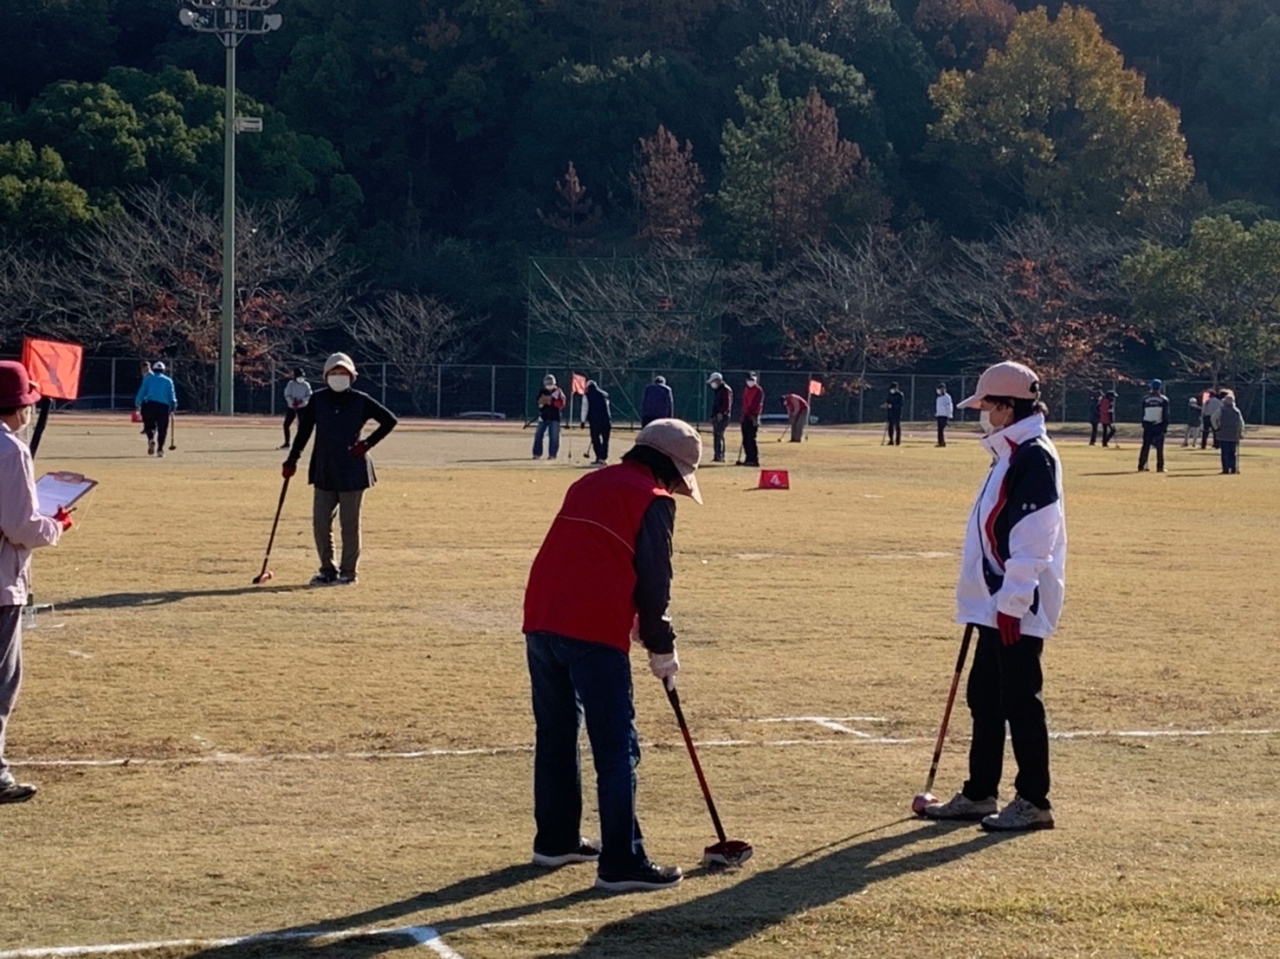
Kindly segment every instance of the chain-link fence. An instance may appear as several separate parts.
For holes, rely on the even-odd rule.
[[[574,374],[594,380],[609,393],[614,420],[620,426],[638,422],[642,391],[655,375],[662,374],[674,393],[676,415],[693,422],[706,422],[713,398],[706,382],[711,371],[683,369],[579,370],[542,369],[516,365],[439,365],[428,370],[429,386],[415,407],[410,392],[391,364],[361,364],[357,385],[400,415],[446,418],[529,420],[535,415],[535,391],[545,373],[553,373],[566,393],[572,389]],[[810,381],[822,384],[822,394],[810,396],[813,416],[819,424],[837,425],[882,422],[884,402],[891,384],[896,383],[904,396],[904,419],[930,422],[935,414],[936,387],[943,382],[957,403],[974,388],[980,369],[948,375],[913,373],[878,373],[861,376],[761,369],[758,379],[766,394],[765,413],[783,414],[782,397],[790,392],[808,396]],[[85,357],[79,401],[58,404],[59,409],[131,409],[142,375],[142,359],[123,357]],[[1044,383],[1052,422],[1088,422],[1092,389],[1116,390],[1116,421],[1121,424],[1141,422],[1141,399],[1148,387],[1139,382],[1071,381]],[[180,409],[210,411],[213,399],[204,385],[215,382],[214,364],[182,359],[165,360],[177,385]],[[236,413],[263,415],[283,414],[282,390],[292,367],[281,363],[269,383],[236,382]],[[1264,380],[1232,387],[1247,424],[1280,425],[1280,391]],[[1165,379],[1164,392],[1170,398],[1172,424],[1175,428],[1190,419],[1188,400],[1211,388],[1209,381]],[[735,413],[747,370],[721,370],[735,394]],[[565,419],[581,417],[581,397],[575,396]],[[957,412],[957,418],[976,419],[976,415]],[[310,370],[316,386],[319,371]]]

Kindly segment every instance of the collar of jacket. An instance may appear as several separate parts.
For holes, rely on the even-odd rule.
[[[1035,413],[992,434],[982,437],[980,444],[997,460],[1008,459],[1014,449],[1026,441],[1046,435],[1045,419],[1042,413]]]

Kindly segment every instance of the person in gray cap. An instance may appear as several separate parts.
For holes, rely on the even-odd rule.
[[[1150,383],[1150,391],[1142,399],[1142,418],[1143,440],[1139,455],[1137,466],[1138,471],[1148,471],[1148,461],[1150,450],[1155,448],[1157,459],[1157,472],[1165,473],[1164,450],[1164,442],[1170,420],[1170,406],[1168,398],[1162,392],[1162,380],[1153,378]]]
[[[731,419],[733,402],[733,391],[719,372],[713,372],[708,379],[707,384],[713,391],[713,399],[711,413],[711,421],[713,432],[713,462],[720,463],[725,462],[726,450],[725,433]]]
[[[310,460],[308,480],[313,487],[313,530],[320,566],[310,585],[356,584],[362,545],[361,509],[364,492],[375,484],[376,476],[369,452],[397,426],[397,417],[366,393],[351,388],[356,376],[356,365],[346,353],[334,353],[326,359],[323,370],[326,386],[314,392],[310,402],[299,412],[298,431],[281,473],[287,479],[295,475],[297,463],[314,431],[317,439]],[[333,523],[336,515],[341,522],[342,548],[340,565],[335,566]],[[363,429],[371,419],[379,425],[371,435],[362,438]]]
[[[145,375],[135,397],[135,408],[139,410],[143,420],[143,431],[148,441],[148,455],[164,456],[164,449],[171,416],[177,407],[176,392],[173,380],[167,376],[165,363],[158,361],[150,365],[150,371]]]
[[[647,858],[636,813],[636,770],[641,752],[635,722],[629,649],[636,639],[647,649],[650,671],[672,689],[679,666],[668,608],[672,577],[672,545],[677,493],[702,502],[695,474],[702,455],[699,433],[682,420],[663,418],[644,426],[621,464],[605,467],[573,483],[534,561],[525,594],[523,624],[535,722],[533,863],[550,868],[585,862],[597,862],[596,887],[610,891],[655,890],[677,885],[683,877],[679,867],[657,865]],[[581,776],[578,741],[584,717],[595,767],[601,842],[581,836]],[[575,601],[565,601],[563,583],[575,583]]]
[[[62,534],[73,526],[70,514],[61,506],[52,517],[39,513],[32,457],[29,449],[19,434],[29,424],[40,393],[30,381],[27,369],[18,362],[0,361],[0,803],[16,803],[31,799],[38,787],[16,781],[4,756],[6,729],[19,692],[22,675],[22,615],[29,596],[31,553],[36,548],[56,545]]]

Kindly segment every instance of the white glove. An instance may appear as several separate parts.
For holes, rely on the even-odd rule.
[[[668,689],[673,689],[675,685],[674,678],[679,671],[679,662],[677,653],[674,649],[669,653],[661,653],[649,652],[649,665],[652,672],[656,677],[662,680]]]

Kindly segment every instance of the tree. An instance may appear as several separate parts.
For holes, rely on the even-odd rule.
[[[1164,100],[1145,97],[1143,77],[1125,67],[1120,52],[1104,39],[1093,14],[1064,5],[1055,21],[1041,7],[1019,16],[1003,50],[992,50],[978,72],[945,71],[929,93],[941,116],[930,130],[936,140],[962,146],[961,160],[1000,183],[1020,204],[1074,218],[1110,224],[1118,216],[1136,219],[1166,211],[1180,200],[1195,172],[1179,127],[1179,111]]]
[[[758,100],[740,89],[739,97],[745,117],[742,128],[727,120],[722,138],[723,174],[716,200],[738,252],[749,257],[769,257],[774,260],[806,243],[823,240],[832,199],[853,182],[862,158],[857,145],[840,139],[836,114],[813,89],[803,101],[783,100],[776,76],[765,79],[765,95]]]
[[[1280,359],[1280,221],[1262,220],[1248,228],[1228,216],[1202,217],[1193,223],[1189,238],[1182,246],[1163,246],[1148,242],[1124,263],[1124,278],[1132,294],[1135,314],[1153,327],[1158,345],[1171,351],[1191,374],[1209,375],[1215,384],[1224,379],[1252,379],[1273,368]]]
[[[44,289],[56,307],[40,319],[44,326],[83,341],[112,344],[138,355],[168,355],[196,361],[180,364],[176,373],[197,403],[213,405],[214,363],[220,352],[221,223],[202,194],[182,195],[158,184],[127,194],[123,211],[90,229],[72,244],[69,252],[49,260]],[[277,203],[261,207],[241,207],[237,215],[236,371],[253,382],[269,382],[273,364],[307,353],[314,334],[337,325],[354,289],[354,271],[341,257],[337,238],[319,236],[298,221],[293,204]]]
[[[346,325],[350,334],[369,350],[373,359],[385,361],[391,368],[395,385],[409,392],[414,412],[422,415],[435,382],[434,367],[439,364],[457,362],[469,351],[467,336],[476,324],[475,320],[462,319],[453,309],[431,297],[416,293],[389,292],[379,297],[371,304],[354,308],[353,317]]]
[[[570,242],[588,240],[599,227],[603,219],[603,212],[587,195],[587,189],[580,181],[571,160],[562,181],[555,185],[559,199],[555,213],[546,214],[539,208],[536,212],[543,223],[565,236]]]
[[[849,388],[861,390],[870,371],[899,367],[916,359],[926,349],[915,304],[929,259],[929,236],[922,234],[905,237],[874,228],[853,244],[809,243],[795,257],[768,271],[748,266],[735,272],[734,310],[745,324],[771,324],[778,330],[785,360],[815,372],[847,374],[842,382]]]
[[[87,193],[77,185],[68,181],[62,158],[48,146],[37,150],[27,140],[0,144],[0,236],[48,239],[63,236],[96,220],[100,213],[89,201]]]
[[[992,241],[956,242],[954,264],[930,279],[925,292],[933,316],[936,344],[953,343],[952,351],[965,361],[985,365],[994,358],[1019,360],[1036,369],[1051,399],[1066,378],[1095,378],[1114,374],[1124,343],[1140,339],[1140,333],[1124,318],[1127,303],[1120,285],[1120,264],[1135,242],[1095,226],[1060,226],[1038,217],[998,229]]]
[[[692,144],[687,141],[682,149],[677,138],[660,124],[653,137],[640,139],[640,157],[630,176],[633,194],[640,212],[640,221],[637,235],[641,238],[677,241],[693,241],[703,221],[698,211],[703,199],[704,176],[693,158]]]
[[[943,65],[960,70],[972,70],[982,67],[990,50],[1002,47],[1015,22],[1018,10],[1009,0],[920,0],[912,22]]]

